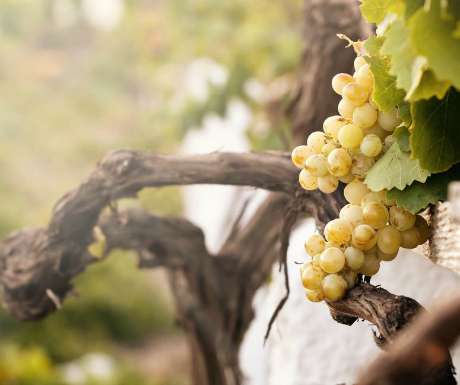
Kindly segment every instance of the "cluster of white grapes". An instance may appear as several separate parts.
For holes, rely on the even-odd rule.
[[[372,73],[364,57],[358,56],[354,61],[355,72],[353,76],[344,73],[338,74],[332,79],[332,89],[342,97],[337,108],[340,115],[327,118],[323,125],[324,132],[314,132],[309,135],[306,145],[296,147],[292,153],[292,161],[300,169],[299,180],[301,186],[307,190],[319,190],[325,193],[332,193],[337,189],[339,181],[345,183],[344,196],[349,203],[341,209],[339,218],[333,220],[325,226],[324,235],[314,234],[305,242],[305,249],[312,259],[301,266],[301,278],[308,299],[316,303],[323,300],[334,301],[343,298],[347,290],[355,286],[361,276],[374,276],[379,270],[381,261],[390,261],[395,258],[400,247],[412,249],[425,242],[429,235],[428,225],[423,218],[395,205],[386,198],[386,191],[374,192],[370,191],[363,181],[368,171],[394,140],[391,134],[401,122],[396,109],[390,113],[379,111],[371,99],[374,80]]]

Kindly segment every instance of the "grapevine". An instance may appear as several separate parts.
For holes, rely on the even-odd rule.
[[[305,249],[312,259],[301,266],[301,279],[308,299],[313,302],[341,300],[359,281],[360,277],[371,277],[379,271],[381,262],[393,260],[401,247],[412,249],[428,240],[428,225],[424,218],[396,205],[387,195],[388,190],[373,191],[364,183],[368,172],[374,165],[391,147],[395,141],[393,133],[402,123],[399,109],[395,107],[389,111],[382,111],[372,98],[374,76],[364,54],[357,56],[354,62],[355,71],[353,75],[342,73],[335,75],[332,81],[332,89],[342,97],[338,105],[339,115],[331,116],[324,121],[322,132],[316,131],[308,136],[306,145],[297,146],[292,152],[292,161],[300,170],[299,183],[306,190],[317,190],[329,194],[336,190],[340,182],[344,183],[344,197],[349,203],[340,210],[339,218],[330,221],[324,228],[324,235],[314,234],[305,241]]]

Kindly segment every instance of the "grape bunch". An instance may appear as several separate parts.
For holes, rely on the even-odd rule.
[[[295,148],[292,153],[292,162],[301,170],[299,174],[299,184],[306,190],[314,190],[318,189],[324,193],[333,193],[341,182],[345,184],[344,195],[349,204],[342,208],[338,218],[331,221],[325,226],[324,237],[320,234],[311,235],[305,243],[305,249],[312,259],[301,266],[301,278],[308,299],[314,302],[325,300],[336,301],[340,299],[364,276],[371,277],[378,272],[382,261],[391,261],[396,257],[400,247],[411,249],[425,242],[429,235],[428,225],[424,218],[399,207],[387,199],[386,190],[371,192],[363,181],[370,168],[385,152],[394,141],[392,133],[401,122],[396,109],[390,112],[379,111],[371,97],[374,81],[373,75],[369,66],[363,56],[357,56],[354,62],[355,72],[353,76],[343,73],[335,75],[331,82],[333,90],[343,97],[338,105],[339,115],[329,117],[324,121],[323,130],[311,133],[307,139],[307,144]]]

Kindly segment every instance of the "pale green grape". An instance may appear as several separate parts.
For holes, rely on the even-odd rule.
[[[310,134],[307,139],[307,144],[310,149],[311,147],[311,149],[313,153],[317,154],[321,153],[321,150],[325,143],[326,145],[326,138],[325,133],[324,133],[320,131],[315,131]]]
[[[318,178],[310,174],[306,169],[302,169],[300,173],[299,174],[299,182],[302,188],[303,188],[310,191],[312,190],[316,190],[318,187]]]
[[[369,250],[374,247],[377,241],[377,236],[375,230],[370,226],[366,224],[363,224],[356,226],[352,233],[352,245],[357,248],[361,250]]]
[[[360,205],[363,197],[370,192],[366,185],[358,180],[355,180],[344,187],[344,194],[345,198],[349,203],[357,205]]]
[[[332,150],[328,156],[327,160],[328,164],[328,169],[331,174],[338,177],[344,176],[348,174],[351,168],[352,163],[352,159],[346,150],[342,148],[337,148]]]
[[[348,124],[348,121],[343,117],[339,115],[329,117],[324,121],[323,125],[323,129],[326,135],[336,141],[338,140],[338,133],[341,127],[342,127],[347,124]]]
[[[370,192],[363,197],[361,201],[361,205],[363,206],[369,203],[374,202],[379,202],[384,203],[385,201],[386,194],[384,190],[382,190],[378,192]]]
[[[325,274],[321,268],[311,264],[305,267],[302,272],[302,283],[305,288],[313,290],[321,288],[321,282],[325,275]]]
[[[362,65],[355,73],[353,77],[355,82],[359,85],[365,88],[371,92],[373,88],[374,84],[374,78],[372,72],[371,72],[369,64],[365,63],[367,64]]]
[[[331,221],[325,226],[324,233],[326,240],[335,244],[339,245],[343,245],[350,241],[351,239],[352,228],[349,222],[339,218]]]
[[[329,274],[323,279],[322,284],[322,289],[326,299],[330,301],[336,301],[342,299],[345,295],[347,287],[347,283],[344,278],[337,274]]]
[[[343,252],[338,248],[334,247],[330,247],[325,249],[321,254],[320,259],[320,265],[321,269],[327,273],[335,273],[341,271],[345,265],[346,260]]]
[[[430,233],[430,231],[429,226],[425,219],[421,216],[420,215],[416,215],[415,227],[416,227],[419,233],[420,237],[419,241],[421,245],[422,244],[424,243],[429,239]]]
[[[363,56],[357,56],[354,60],[354,65],[355,71],[359,71],[363,66],[367,65],[367,61],[365,60]]]
[[[350,246],[345,249],[344,253],[346,260],[347,266],[351,269],[356,271],[360,269],[360,268],[364,262],[365,255],[364,255],[363,251],[357,248]]]
[[[380,250],[384,253],[388,254],[392,254],[396,253],[399,249],[401,245],[401,235],[399,231],[395,227],[388,225],[378,231],[377,238],[377,245]]]
[[[355,106],[359,106],[367,102],[369,95],[369,90],[353,82],[354,83],[350,83],[343,88],[342,93],[343,99],[346,100]]]
[[[375,157],[379,155],[381,153],[383,146],[381,139],[376,135],[374,134],[367,134],[363,139],[360,146],[360,149],[363,154],[364,155],[368,157]]]
[[[318,177],[325,176],[329,174],[328,168],[328,164],[327,159],[324,155],[320,154],[312,154],[305,162],[305,168],[310,174],[311,175]]]
[[[304,167],[306,159],[311,155],[313,154],[312,150],[308,146],[302,145],[294,148],[291,154],[292,163],[297,167],[301,169]]]
[[[361,142],[363,138],[363,133],[360,127],[354,124],[348,124],[339,129],[338,139],[343,148],[350,149],[359,147]]]
[[[351,171],[351,173],[355,176],[359,178],[364,178],[375,163],[375,159],[373,158],[368,157],[362,154],[356,154],[358,155],[354,155],[353,160]]]
[[[305,290],[306,296],[307,299],[312,302],[320,302],[324,300],[325,298],[324,294],[321,288],[317,290],[311,290],[307,289]]]
[[[390,222],[397,230],[402,231],[408,230],[414,226],[416,219],[415,215],[404,209],[393,205],[390,209]]]
[[[379,111],[378,116],[378,122],[381,127],[385,130],[391,132],[401,123],[401,119],[399,118],[398,113],[396,109],[392,109],[394,110],[387,112]]]
[[[339,113],[344,119],[351,120],[353,115],[353,111],[355,107],[355,105],[348,100],[349,99],[344,99],[341,99],[338,105],[338,111]]]
[[[392,253],[390,254],[384,253],[379,249],[377,247],[377,256],[378,256],[380,260],[385,261],[391,261],[395,259],[398,253],[399,252]]]
[[[359,270],[360,273],[366,276],[372,276],[376,274],[379,270],[380,268],[380,262],[379,258],[375,255],[371,254],[366,256],[363,264]]]
[[[371,128],[375,124],[377,120],[378,114],[377,110],[372,107],[369,103],[364,103],[364,104],[355,108],[353,112],[352,119],[353,124],[357,125],[363,129]]]
[[[421,238],[420,234],[417,228],[415,226],[405,231],[401,231],[401,247],[408,249],[413,249],[417,247],[420,244]]]
[[[346,221],[351,224],[353,228],[357,226],[358,225],[363,223],[363,214],[362,209],[360,206],[351,204],[347,204],[341,209],[339,214],[339,218]]]
[[[375,229],[379,229],[384,227],[388,222],[389,216],[388,211],[384,204],[377,202],[369,202],[362,207],[363,217],[364,223],[369,225]]]
[[[305,245],[305,249],[307,253],[311,256],[313,256],[321,253],[325,248],[325,241],[321,235],[319,234],[313,234],[306,240]]]
[[[332,88],[337,94],[341,95],[342,91],[345,86],[353,81],[353,77],[351,75],[344,73],[340,73],[335,75],[332,79]]]
[[[323,146],[321,150],[321,154],[325,156],[326,157],[328,157],[331,152],[337,148],[335,144],[331,141],[330,141]]]
[[[386,131],[377,124],[374,124],[373,126],[365,130],[366,134],[373,134],[379,137],[382,142],[383,142],[388,135],[390,135],[391,134],[387,131]]]
[[[332,193],[337,190],[338,184],[338,180],[335,176],[331,175],[327,175],[327,176],[317,178],[318,189],[322,192],[328,194]]]

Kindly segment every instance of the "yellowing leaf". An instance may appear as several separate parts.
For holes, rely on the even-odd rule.
[[[425,182],[430,172],[422,168],[418,160],[411,158],[409,153],[401,151],[398,143],[394,143],[390,148],[377,162],[369,171],[367,176],[365,182],[370,189],[374,191],[379,191],[385,189],[389,190],[395,188],[402,190],[407,186],[413,183],[414,181]]]

